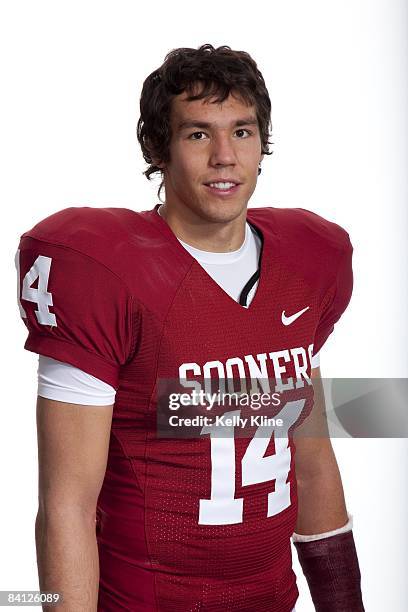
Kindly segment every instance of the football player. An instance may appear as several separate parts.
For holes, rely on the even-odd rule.
[[[359,566],[339,472],[327,431],[318,354],[350,300],[352,288],[352,245],[345,229],[307,210],[270,207],[248,208],[265,155],[269,155],[271,102],[261,73],[248,53],[206,44],[197,49],[183,48],[170,51],[162,65],[145,79],[141,95],[138,137],[147,165],[146,178],[159,173],[166,200],[142,212],[120,208],[69,207],[50,216],[22,235],[17,255],[20,312],[29,332],[24,348],[39,354],[37,417],[39,457],[39,507],[35,526],[40,589],[62,593],[61,610],[116,612],[161,611],[165,612],[232,611],[292,612],[299,594],[290,554],[292,537],[317,611],[363,611]],[[312,386],[316,396],[302,418],[303,401],[282,402],[276,414],[285,416],[283,431],[272,425],[262,435],[256,427],[252,436],[238,436],[238,424],[229,427],[230,436],[217,436],[212,424],[197,428],[195,437],[160,436],[156,424],[161,383],[169,380],[183,388],[202,391],[208,383],[236,380],[250,382],[252,394],[272,380],[284,380],[295,395]],[[231,411],[238,420],[245,410]]]

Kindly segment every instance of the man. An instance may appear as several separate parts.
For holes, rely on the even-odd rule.
[[[261,74],[249,54],[205,45],[197,49],[175,49],[143,83],[138,136],[148,168],[145,176],[161,173],[166,202],[140,213],[120,208],[69,208],[50,216],[22,236],[18,254],[20,311],[30,333],[24,347],[40,354],[38,407],[39,495],[36,535],[40,589],[63,593],[61,610],[140,611],[197,611],[202,610],[291,612],[299,595],[291,563],[290,537],[293,537],[317,610],[363,611],[358,563],[340,477],[323,416],[318,353],[350,300],[352,286],[351,245],[345,229],[303,209],[247,208],[265,155],[269,154],[270,100]],[[289,420],[281,434],[273,427],[268,436],[239,437],[232,426],[232,437],[217,439],[211,426],[201,428],[193,438],[160,437],[155,427],[161,383],[169,380],[185,388],[202,389],[200,381],[251,380],[251,393],[273,379],[292,381],[292,393],[302,393],[314,379],[317,400],[306,417],[301,417],[305,400],[283,403],[282,411]],[[304,435],[292,436],[294,425]]]

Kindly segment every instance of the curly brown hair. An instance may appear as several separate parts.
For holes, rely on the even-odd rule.
[[[272,131],[270,98],[262,75],[253,59],[247,52],[233,50],[226,45],[215,48],[210,44],[204,44],[197,49],[191,48],[175,48],[167,54],[162,65],[151,73],[144,81],[140,101],[140,115],[137,125],[137,137],[141,147],[144,159],[150,166],[142,173],[150,180],[151,174],[161,173],[162,179],[158,192],[158,198],[164,185],[163,170],[154,164],[153,159],[165,163],[170,161],[170,143],[171,139],[170,116],[172,99],[185,91],[189,94],[187,101],[214,98],[214,103],[221,103],[231,94],[238,96],[247,104],[255,106],[261,137],[262,153],[266,155],[273,154],[269,150],[269,138]],[[197,83],[201,84],[201,91],[194,94]]]

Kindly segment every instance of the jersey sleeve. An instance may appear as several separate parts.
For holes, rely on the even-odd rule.
[[[313,347],[313,354],[317,355],[334,329],[335,325],[340,318],[350,302],[353,288],[353,276],[352,263],[353,247],[350,241],[348,234],[344,232],[346,236],[345,245],[337,259],[337,264],[333,263],[335,272],[335,278],[325,296],[322,306],[320,318],[316,329]]]
[[[69,247],[53,244],[23,234],[15,257],[18,276],[18,292],[20,313],[29,333],[23,348],[74,366],[95,377],[117,389],[120,369],[131,357],[136,341],[134,302],[124,281],[103,264],[83,253]]]

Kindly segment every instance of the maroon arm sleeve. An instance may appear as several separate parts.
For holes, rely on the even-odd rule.
[[[358,559],[352,530],[317,540],[305,542],[294,542],[297,552],[299,561],[308,584],[316,612],[364,612],[360,582],[361,578]]]

